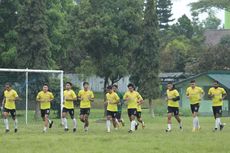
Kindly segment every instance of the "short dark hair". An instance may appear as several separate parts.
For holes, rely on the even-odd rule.
[[[45,86],[49,87],[47,83],[44,83],[43,86]]]
[[[7,85],[11,87],[12,86],[11,83],[7,82],[6,84],[5,82],[5,87]]]
[[[190,83],[195,83],[196,81],[195,80],[191,80]]]
[[[118,85],[117,84],[113,84],[113,88],[114,87],[118,88]]]
[[[214,79],[214,83],[220,84],[219,83],[219,81],[215,80]]]
[[[130,87],[135,88],[134,84],[130,83],[126,86],[129,88]]]
[[[66,82],[66,86],[68,83],[71,87],[72,85],[72,83],[70,82]]]
[[[110,86],[107,86],[108,91],[109,90],[113,89],[112,88],[111,84]]]
[[[83,82],[83,86],[88,85],[90,84],[87,82]]]
[[[169,85],[170,83],[173,87],[174,90],[175,88],[175,84],[174,83],[170,81],[171,82],[166,83]]]

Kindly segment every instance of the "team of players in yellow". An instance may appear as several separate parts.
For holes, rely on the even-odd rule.
[[[117,85],[109,86],[107,87],[107,91],[105,104],[107,105],[107,115],[106,126],[107,132],[111,132],[111,120],[115,129],[117,129],[120,124],[120,122],[123,123],[123,120],[118,116],[122,116],[118,110],[118,105],[120,105],[122,99],[127,104],[128,114],[130,121],[130,129],[128,132],[133,133],[138,127],[139,123],[136,122],[136,118],[142,125],[143,129],[145,125],[141,117],[141,106],[144,101],[141,95],[135,90],[135,86],[130,83],[128,86],[128,91],[121,97],[118,93],[117,89]],[[94,100],[94,93],[90,90],[88,81],[83,83],[83,89],[79,91],[77,96],[72,89],[72,84],[68,81],[65,86],[64,96],[64,100],[62,112],[62,122],[64,127],[64,131],[68,131],[68,125],[66,116],[68,112],[73,122],[73,132],[76,132],[77,124],[76,118],[74,116],[74,101],[78,99],[80,102],[80,119],[84,124],[84,130],[88,132],[89,123],[89,119],[91,104]],[[4,98],[2,103],[3,109],[4,125],[5,123],[6,132],[9,132],[9,127],[8,118],[9,112],[14,122],[14,132],[18,132],[17,123],[15,102],[19,99],[17,92],[13,89],[9,83],[5,84]],[[209,89],[208,94],[212,100],[213,105],[212,106],[215,119],[215,127],[213,131],[222,130],[224,126],[221,122],[220,118],[222,114],[222,110],[223,100],[227,95],[225,90],[219,86],[218,81],[215,81],[213,87]],[[172,129],[172,124],[171,119],[173,114],[179,124],[179,128],[183,129],[181,120],[179,116],[179,106],[180,96],[174,85],[171,82],[167,84],[166,99],[168,106],[168,126],[165,132],[170,132]],[[202,88],[196,86],[195,80],[191,80],[190,87],[187,88],[186,93],[191,105],[191,110],[193,118],[193,127],[192,131],[194,132],[199,130],[200,126],[198,118],[199,105],[205,93]],[[42,90],[37,95],[36,99],[40,104],[41,116],[44,122],[44,127],[43,132],[46,132],[48,128],[52,128],[53,122],[49,118],[51,103],[53,101],[54,97],[47,84],[44,84]]]

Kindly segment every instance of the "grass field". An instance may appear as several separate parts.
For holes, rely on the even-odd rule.
[[[226,153],[230,152],[230,118],[222,118],[223,122],[227,123],[224,131],[213,133],[212,130],[214,123],[213,117],[200,117],[200,121],[202,128],[202,130],[196,133],[191,133],[191,117],[182,117],[184,126],[184,130],[180,131],[174,119],[173,122],[173,131],[170,133],[165,133],[164,130],[166,127],[166,117],[158,117],[152,118],[148,115],[147,110],[144,110],[143,117],[146,123],[146,127],[144,130],[140,129],[134,133],[128,135],[129,124],[125,112],[123,115],[126,121],[126,126],[117,131],[113,130],[109,133],[105,132],[105,122],[97,122],[101,117],[103,113],[103,110],[92,110],[90,118],[91,123],[89,132],[83,132],[83,125],[78,121],[78,133],[72,133],[72,131],[65,133],[60,125],[60,120],[56,119],[53,129],[49,129],[47,133],[42,133],[43,124],[42,121],[33,121],[31,116],[28,126],[25,125],[23,116],[19,117],[20,124],[19,125],[19,132],[15,134],[12,128],[11,129],[10,133],[5,134],[4,131],[3,121],[0,127],[0,153],[48,153],[52,152],[59,153],[218,153]],[[68,120],[69,127],[72,128],[72,121]],[[11,118],[10,120],[10,126],[13,127]]]

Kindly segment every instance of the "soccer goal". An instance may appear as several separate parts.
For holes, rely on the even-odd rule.
[[[16,102],[16,106],[17,110],[21,111],[21,115],[25,117],[25,123],[28,124],[28,118],[34,118],[33,113],[35,116],[37,111],[39,113],[38,103],[37,105],[36,101],[36,97],[37,93],[41,90],[44,83],[48,83],[49,85],[49,89],[53,93],[55,97],[54,102],[52,102],[52,109],[56,111],[57,116],[61,117],[61,111],[63,107],[63,73],[65,73],[61,70],[46,70],[24,69],[12,69],[0,68],[0,89],[2,94],[4,90],[4,85],[7,81],[8,82],[12,85],[12,88],[16,90],[20,98],[19,102]],[[32,113],[27,113],[30,112]]]

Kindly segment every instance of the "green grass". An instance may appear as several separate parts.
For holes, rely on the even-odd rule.
[[[132,134],[128,134],[127,131],[130,126],[125,113],[123,116],[126,122],[126,126],[117,131],[113,130],[109,133],[105,133],[105,123],[99,123],[96,121],[100,119],[104,111],[95,109],[91,111],[90,122],[90,129],[88,133],[83,132],[83,125],[78,121],[78,126],[79,128],[77,133],[67,132],[69,133],[64,133],[63,128],[59,126],[60,121],[55,118],[55,123],[53,128],[48,130],[48,133],[42,133],[43,124],[41,120],[37,121],[33,121],[33,114],[30,112],[29,124],[25,126],[23,112],[19,112],[19,131],[16,135],[11,129],[11,132],[7,134],[4,133],[4,127],[2,123],[0,126],[0,153],[48,153],[52,152],[57,153],[129,153],[195,153],[226,153],[230,152],[230,144],[229,140],[230,136],[229,118],[222,118],[222,121],[227,123],[224,131],[213,133],[212,130],[214,123],[214,119],[211,117],[200,117],[200,121],[202,128],[201,132],[193,133],[191,131],[191,117],[182,117],[184,128],[183,132],[179,130],[175,120],[173,120],[173,131],[170,133],[165,133],[164,130],[166,127],[166,117],[158,117],[152,118],[148,115],[147,110],[144,110],[143,117],[146,123],[146,129],[140,129]],[[72,128],[72,121],[68,120],[69,127]],[[13,127],[11,118],[10,120],[11,127]]]

